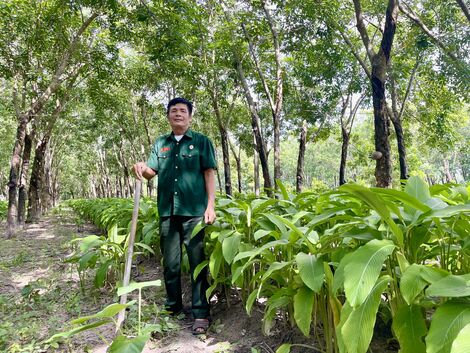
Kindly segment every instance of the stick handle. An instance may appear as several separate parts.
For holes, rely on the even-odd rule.
[[[128,286],[130,278],[130,274],[132,265],[133,250],[134,246],[137,223],[139,210],[140,198],[141,189],[142,181],[138,179],[135,180],[134,201],[134,205],[132,217],[131,226],[128,244],[127,255],[122,286]],[[125,318],[125,309],[119,312],[118,319],[116,325],[116,332],[118,331],[121,325]],[[120,304],[126,304],[127,300],[127,293],[120,296]]]

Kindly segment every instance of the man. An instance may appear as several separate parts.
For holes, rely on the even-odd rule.
[[[177,315],[183,308],[181,289],[181,261],[182,257],[181,248],[184,243],[189,258],[192,292],[192,314],[194,319],[193,334],[202,334],[206,332],[209,326],[209,306],[205,293],[208,287],[206,267],[194,280],[193,275],[194,270],[204,259],[204,231],[200,232],[191,239],[191,235],[195,226],[203,220],[207,224],[212,224],[215,220],[215,178],[214,171],[216,167],[215,151],[210,140],[202,134],[193,131],[189,128],[192,118],[192,103],[184,98],[174,98],[167,105],[167,118],[172,130],[170,134],[159,137],[154,144],[147,162],[139,162],[134,165],[134,172],[136,176],[140,180],[144,177],[149,180],[158,174],[158,188],[157,203],[160,220],[160,245],[163,256],[164,277],[167,294],[166,309]]]

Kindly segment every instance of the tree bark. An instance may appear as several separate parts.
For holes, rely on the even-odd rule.
[[[21,154],[23,149],[26,132],[26,127],[28,122],[28,118],[26,115],[22,115],[18,124],[15,144],[13,150],[10,166],[10,170],[8,188],[8,197],[7,230],[7,238],[10,238],[16,232],[18,217],[18,179],[21,161]]]
[[[256,197],[260,197],[260,176],[259,169],[260,161],[258,152],[257,152],[255,148],[253,157],[254,173],[253,177],[254,179],[254,190],[253,190]]]
[[[35,222],[39,219],[42,213],[43,207],[41,203],[41,185],[44,185],[44,177],[45,153],[48,144],[48,140],[42,139],[38,144],[35,149],[35,155],[31,175],[29,193],[27,223]]]
[[[18,208],[18,223],[21,227],[25,224],[26,212],[26,201],[28,193],[28,185],[27,180],[29,169],[30,160],[33,140],[34,131],[25,135],[25,141],[23,153],[23,160],[22,164],[21,177],[20,176],[21,183],[19,187]]]
[[[389,63],[392,46],[395,33],[398,14],[398,2],[395,0],[389,0],[386,12],[386,17],[385,26],[380,46],[379,52],[375,54],[368,36],[365,24],[364,25],[360,0],[354,0],[354,6],[356,15],[357,27],[367,52],[372,67],[370,80],[372,88],[372,93],[374,112],[375,142],[375,151],[379,152],[376,161],[376,165],[375,174],[377,186],[387,188],[392,186],[392,168],[389,137],[389,121],[385,93],[386,72]]]
[[[226,195],[231,196],[232,192],[231,169],[230,164],[229,143],[227,130],[223,123],[223,119],[216,94],[212,88],[208,88],[211,98],[212,107],[213,107],[217,122],[217,124],[220,136],[222,151],[222,155],[224,167],[224,187]]]
[[[339,175],[339,185],[342,185],[346,183],[345,174],[347,157],[349,144],[350,135],[348,131],[343,127],[342,128],[342,140],[341,157]]]
[[[307,140],[307,121],[304,119],[302,122],[301,130],[299,140],[299,148],[297,165],[296,180],[296,189],[297,193],[303,192],[302,191],[304,183],[304,177],[305,155]]]
[[[236,161],[237,177],[238,192],[241,193],[242,191],[242,183],[241,164],[241,160],[240,153],[241,149],[239,145],[239,148],[238,153],[236,152],[234,147],[229,138],[229,145],[235,160]]]

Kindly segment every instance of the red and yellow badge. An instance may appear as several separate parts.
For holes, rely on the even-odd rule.
[[[170,150],[170,147],[162,147],[160,150],[160,152],[166,152]]]

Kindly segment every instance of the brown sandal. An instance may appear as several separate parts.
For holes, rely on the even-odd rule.
[[[197,318],[199,319],[195,319],[192,328],[192,334],[195,335],[206,334],[210,325],[210,323],[209,319]]]

